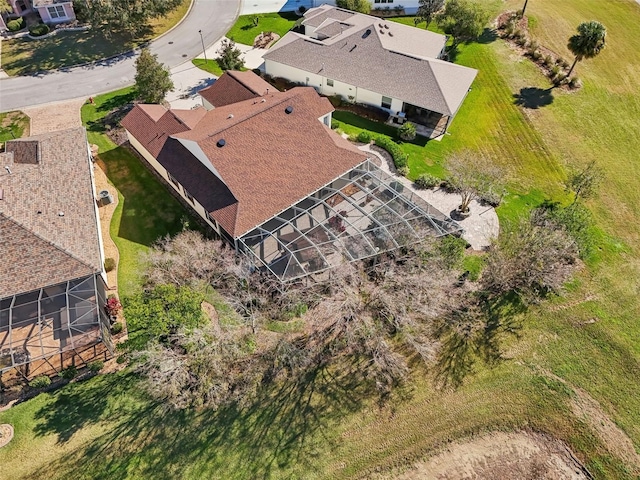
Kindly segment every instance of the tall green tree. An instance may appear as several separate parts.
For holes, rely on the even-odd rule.
[[[417,24],[424,20],[426,23],[427,30],[435,15],[444,7],[445,0],[419,0],[419,5],[418,10],[416,16]]]
[[[489,12],[481,5],[475,2],[468,0],[448,0],[445,4],[444,9],[437,15],[436,20],[438,24],[445,33],[453,37],[453,48],[462,41],[469,41],[478,38],[482,33],[490,18]]]
[[[86,15],[93,26],[106,25],[109,27],[104,32],[115,31],[124,31],[134,35],[139,34],[148,29],[148,22],[153,19],[165,16],[180,4],[182,0],[93,0],[85,2],[86,9]],[[85,13],[82,9],[84,17]]]
[[[576,64],[584,58],[592,58],[599,54],[605,47],[606,41],[606,27],[598,21],[582,22],[577,28],[577,34],[570,37],[568,44],[569,50],[575,55],[575,59],[567,75],[569,78]]]
[[[345,9],[366,14],[369,14],[371,10],[371,3],[367,0],[336,0],[336,5],[341,8]]]
[[[242,53],[236,46],[235,42],[227,39],[223,39],[220,49],[216,52],[220,55],[216,59],[221,69],[225,71],[228,70],[239,70],[244,67],[244,61],[241,57]]]
[[[157,55],[152,54],[145,47],[135,62],[136,71],[135,80],[135,85],[137,96],[143,103],[161,103],[164,99],[167,93],[175,87],[170,77],[170,73],[166,67],[157,60]]]

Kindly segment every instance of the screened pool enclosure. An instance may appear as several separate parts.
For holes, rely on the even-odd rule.
[[[76,350],[103,341],[112,348],[109,330],[110,323],[103,309],[106,300],[104,286],[100,277],[93,275],[83,278],[69,281],[10,297],[0,300],[0,372],[24,365],[28,365],[36,360],[45,360],[55,355]]]
[[[450,218],[438,210],[367,160],[329,184],[254,229],[239,239],[238,248],[283,281],[292,280],[329,269],[344,261],[356,261],[418,242],[427,237],[436,237],[449,234],[462,234],[462,228]]]

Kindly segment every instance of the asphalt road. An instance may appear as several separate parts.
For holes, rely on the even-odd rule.
[[[107,92],[133,84],[135,72],[134,64],[137,53],[129,53],[107,61],[99,62],[89,65],[36,75],[0,79],[0,111],[6,111],[34,105],[60,101]],[[206,46],[212,45],[224,35],[234,23],[240,8],[240,0],[195,0],[192,9],[184,20],[172,31],[151,43],[150,48],[151,52],[158,55],[160,61],[171,68],[190,60],[202,52],[202,41],[198,31],[202,30],[203,39]]]

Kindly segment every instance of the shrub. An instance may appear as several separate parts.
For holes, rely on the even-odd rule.
[[[420,189],[425,189],[432,188],[440,184],[440,180],[432,175],[427,173],[423,173],[416,178],[415,183],[416,187]]]
[[[551,78],[555,78],[556,77],[560,74],[561,70],[561,67],[557,65],[555,65],[551,68],[550,73]]]
[[[114,269],[116,265],[115,259],[114,259],[110,257],[105,259],[104,266],[106,272],[110,272],[110,271],[114,270]]]
[[[73,365],[70,366],[62,370],[59,374],[60,377],[67,380],[70,380],[76,377],[78,373],[77,368]]]
[[[542,58],[542,54],[537,50],[535,50],[535,51],[531,53],[531,56],[534,61],[537,61],[541,59]]]
[[[122,306],[119,300],[114,296],[110,296],[105,304],[105,310],[107,314],[111,316],[115,316],[119,313],[122,308]]]
[[[535,40],[531,40],[530,44],[529,42],[529,47],[530,51],[534,51],[538,49],[539,47],[539,45],[537,41]]]
[[[442,263],[446,268],[451,269],[459,265],[463,259],[465,250],[467,247],[467,242],[460,237],[457,237],[453,235],[448,235],[440,238],[435,244],[435,250]]]
[[[569,86],[572,88],[578,88],[581,86],[581,82],[579,78],[577,77],[572,77],[569,82]]]
[[[566,81],[567,75],[564,73],[560,73],[554,77],[553,82],[556,85],[560,85]]]
[[[104,362],[100,360],[96,360],[91,362],[87,364],[87,366],[90,372],[96,373],[100,371],[104,366]]]
[[[12,32],[18,31],[24,28],[25,24],[23,16],[18,18],[10,21],[6,24],[8,30]]]
[[[120,322],[115,322],[111,327],[111,333],[114,335],[116,335],[122,332],[123,328],[123,324]]]
[[[375,144],[387,151],[392,157],[394,164],[397,169],[408,165],[408,156],[404,153],[399,145],[395,142],[387,137],[380,136],[375,138]]]
[[[29,31],[30,35],[35,36],[39,36],[46,35],[50,30],[47,24],[38,24],[29,28]]]
[[[36,377],[29,382],[29,386],[36,389],[48,387],[51,383],[51,379],[48,376],[44,375],[41,375]]]
[[[550,55],[546,55],[544,59],[544,64],[548,67],[550,68],[554,63],[553,59]]]
[[[342,105],[343,101],[342,97],[340,95],[336,94],[328,97],[327,97],[331,103],[333,107],[337,108],[338,107]]]
[[[362,131],[357,135],[357,139],[359,142],[366,143],[370,143],[371,139],[371,135],[370,133],[366,131]]]
[[[410,122],[405,122],[398,130],[399,135],[401,139],[408,141],[415,139],[416,135],[416,128],[414,124]]]
[[[526,45],[527,41],[526,36],[525,38],[524,34],[520,36],[516,36],[516,38],[515,43],[520,46],[523,47]]]
[[[569,68],[570,64],[564,59],[562,59],[561,62],[561,66],[566,69]]]
[[[333,130],[335,130],[339,128],[339,122],[336,120],[332,119],[331,122],[330,128]]]
[[[406,177],[410,173],[410,169],[408,166],[404,166],[397,169],[397,173],[402,176]]]

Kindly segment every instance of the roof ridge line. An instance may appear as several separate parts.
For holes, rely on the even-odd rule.
[[[2,212],[0,212],[0,216],[2,216],[8,220],[14,223],[31,234],[65,254],[77,261],[86,267],[90,268],[94,273],[98,273],[103,270],[96,270],[95,268],[66,249],[43,237],[43,236],[29,228],[21,222],[13,218]]]

